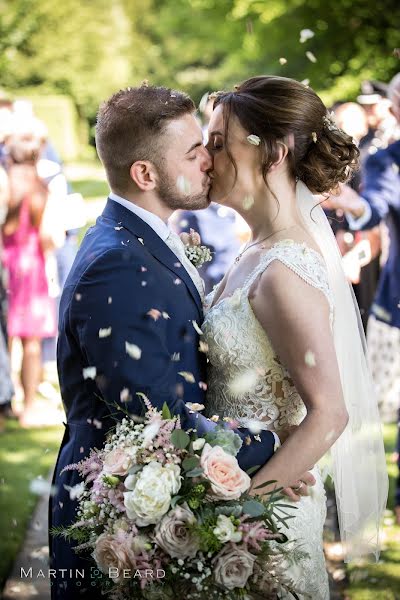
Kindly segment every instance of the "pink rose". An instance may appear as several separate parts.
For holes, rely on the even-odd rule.
[[[118,569],[119,576],[113,580],[119,581],[122,576],[124,569],[131,569],[135,567],[135,561],[132,549],[132,537],[123,532],[115,535],[103,533],[97,538],[95,548],[93,555],[97,565],[103,573],[108,574],[110,568]]]
[[[253,573],[255,559],[256,557],[243,548],[232,546],[225,546],[223,550],[214,558],[214,575],[216,583],[230,590],[237,588],[243,589],[249,578]]]
[[[122,476],[127,474],[133,462],[132,457],[123,449],[117,448],[107,453],[104,461],[103,470],[109,474],[120,475]]]
[[[239,466],[237,459],[233,456],[227,453],[219,446],[212,447],[205,443],[200,460],[200,464],[204,471],[204,475],[211,483],[211,488],[214,495],[218,498],[229,500],[238,498],[250,488],[251,482],[250,478]]]

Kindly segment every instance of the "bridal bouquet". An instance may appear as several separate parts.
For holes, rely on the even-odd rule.
[[[179,417],[172,416],[166,404],[161,412],[152,407],[147,398],[143,396],[147,409],[143,422],[127,417],[117,424],[101,450],[92,449],[88,458],[65,468],[78,471],[84,480],[72,489],[78,499],[77,520],[71,526],[52,532],[76,542],[75,552],[90,551],[95,562],[100,585],[115,600],[132,598],[149,600],[175,598],[201,599],[208,598],[235,600],[249,598],[258,590],[288,588],[285,577],[288,561],[295,560],[293,548],[287,549],[287,538],[278,528],[291,516],[284,512],[278,489],[260,498],[249,495],[251,479],[239,466],[236,457],[243,441],[231,428],[219,426],[204,437],[198,437],[195,430],[186,432],[181,429]],[[192,405],[192,410],[202,409],[202,405]]]

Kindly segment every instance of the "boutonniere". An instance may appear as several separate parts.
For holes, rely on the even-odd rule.
[[[184,232],[179,235],[184,246],[186,256],[189,260],[196,268],[200,268],[205,262],[210,262],[212,259],[211,251],[207,246],[201,245],[201,239],[199,233],[191,229],[189,233]]]

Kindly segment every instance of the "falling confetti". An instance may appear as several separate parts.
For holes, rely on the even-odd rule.
[[[144,287],[148,284],[147,283],[146,281],[142,281],[141,284],[142,287]]]
[[[309,79],[305,79],[300,82],[305,86],[308,87],[310,83],[310,80]]]
[[[126,353],[132,358],[138,361],[141,357],[142,352],[140,348],[136,345],[130,343],[126,341],[125,344]]]
[[[251,195],[247,195],[244,199],[242,205],[244,210],[248,210],[253,206],[254,202],[254,197]]]
[[[29,488],[32,493],[39,496],[50,494],[52,496],[54,496],[57,490],[57,486],[52,485],[49,481],[44,479],[40,476],[33,479],[30,483]]]
[[[317,62],[317,58],[315,56],[311,51],[307,51],[306,53],[306,57],[311,61],[309,62],[315,63]]]
[[[195,379],[192,373],[185,371],[180,371],[182,372],[178,372],[178,375],[182,376],[188,384],[189,383],[195,383]]]
[[[69,495],[71,500],[74,500],[78,498],[83,494],[85,490],[85,486],[84,482],[80,482],[74,486],[68,486],[64,484],[64,488],[68,491],[69,491]]]
[[[82,372],[83,373],[83,377],[85,380],[88,379],[95,379],[97,371],[96,367],[91,367],[93,366],[85,368],[84,368]]]
[[[75,297],[76,301],[80,301],[82,297],[82,295],[78,293],[74,295],[76,296]]]
[[[308,29],[304,29],[300,31],[300,43],[304,43],[308,40],[314,37],[315,33],[312,30]]]
[[[181,284],[181,280],[178,278],[177,277],[174,281],[175,286],[176,285],[180,285]]]
[[[312,132],[312,138],[314,143],[316,143],[318,139],[317,136],[316,132]]]
[[[307,366],[312,367],[316,366],[316,361],[314,353],[310,350],[308,350],[305,355],[305,363]]]
[[[111,304],[112,302],[112,297],[108,297],[108,304]]]
[[[191,192],[191,185],[189,181],[182,175],[179,175],[176,182],[177,187],[179,191],[183,194],[190,194]]]
[[[120,393],[120,400],[125,403],[129,401],[130,397],[129,389],[127,388],[123,388]]]
[[[199,335],[203,335],[203,333],[201,329],[195,320],[192,320],[192,324],[195,330]]]
[[[161,311],[157,310],[159,309],[151,308],[147,313],[147,315],[151,317],[154,321],[157,321],[162,315]]]
[[[116,226],[113,228],[117,231],[119,231],[123,229],[123,227],[121,226]]]
[[[202,341],[200,341],[199,346],[199,350],[200,352],[207,353],[209,349],[209,347],[207,343]]]
[[[96,419],[93,419],[93,424],[96,428],[97,429],[101,430],[103,425],[102,422]]]
[[[208,386],[207,385],[205,382],[200,381],[199,383],[198,381],[199,388],[203,390],[203,391],[207,391]]]
[[[180,353],[178,352],[174,352],[176,353],[173,353],[171,357],[171,361],[175,362],[179,362],[180,360]]]
[[[283,57],[282,56],[279,60],[279,62],[282,66],[283,65],[287,64],[287,59]]]
[[[248,136],[247,137],[247,141],[251,144],[257,146],[259,146],[261,141],[259,137],[260,136],[254,135],[256,134],[252,134]]]
[[[99,338],[103,338],[108,337],[111,335],[112,327],[108,327],[108,328],[99,329]]]
[[[229,387],[230,390],[233,395],[240,397],[254,388],[258,380],[258,374],[253,370],[249,370],[243,373],[242,373],[236,377],[230,382]]]
[[[186,219],[182,219],[179,223],[180,228],[182,228],[183,229],[188,227],[189,223]]]
[[[143,238],[137,237],[139,238],[137,238],[139,242],[143,245],[144,245],[144,241]]]
[[[171,318],[168,313],[164,311],[163,313],[162,311],[162,317],[167,320]]]
[[[147,268],[143,266],[141,266],[141,272],[147,272]]]

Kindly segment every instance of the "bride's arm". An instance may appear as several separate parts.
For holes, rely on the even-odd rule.
[[[304,281],[280,262],[274,261],[260,277],[250,299],[254,313],[266,332],[281,362],[288,370],[295,386],[307,409],[307,417],[271,459],[253,478],[253,486],[275,479],[278,486],[286,487],[298,480],[304,472],[312,468],[332,445],[346,427],[348,416],[343,397],[333,338],[329,322],[329,304],[324,294]]]

